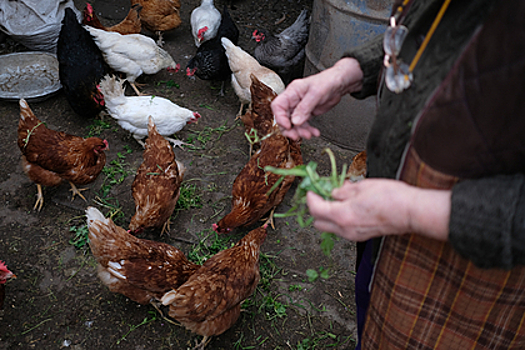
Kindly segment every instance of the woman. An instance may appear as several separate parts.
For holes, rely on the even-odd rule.
[[[347,239],[367,243],[356,277],[356,293],[360,347],[370,349],[525,349],[525,150],[525,102],[521,95],[525,82],[525,4],[517,0],[501,2],[491,1],[408,0],[396,2],[385,42],[381,36],[363,46],[350,51],[332,67],[316,75],[294,81],[271,103],[275,118],[286,136],[293,138],[319,136],[320,131],[308,124],[308,120],[329,110],[348,92],[358,99],[378,93],[378,111],[367,142],[368,178],[356,184],[348,183],[333,192],[334,202],[328,202],[308,192],[308,205],[317,229],[335,233]]]

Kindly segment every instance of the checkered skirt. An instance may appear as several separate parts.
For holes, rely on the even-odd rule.
[[[377,263],[371,293],[371,298],[362,339],[362,349],[378,350],[383,349],[445,349],[449,350],[486,349],[525,349],[525,267],[516,267],[509,271],[498,269],[480,269],[457,254],[449,243],[432,240],[413,233],[399,236],[389,236],[385,238]],[[450,189],[458,179],[438,172],[422,162],[415,150],[409,149],[401,177],[407,183],[423,188]]]

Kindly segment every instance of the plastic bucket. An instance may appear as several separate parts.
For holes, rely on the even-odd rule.
[[[309,40],[306,46],[305,76],[315,74],[333,65],[349,49],[360,45],[386,30],[393,0],[314,0],[310,29]],[[371,97],[364,100],[357,100],[346,94],[337,106],[323,115],[313,119],[312,124],[320,129],[322,137],[339,146],[350,150],[359,151],[365,149],[366,139],[375,115],[375,98]]]

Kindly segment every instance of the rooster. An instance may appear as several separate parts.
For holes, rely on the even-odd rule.
[[[155,33],[158,37],[157,43],[159,46],[163,46],[163,32],[177,28],[181,25],[180,10],[181,4],[179,0],[131,0],[132,4],[140,4],[143,8],[141,12],[141,22],[143,27],[148,30]]]
[[[181,130],[186,124],[190,124],[196,122],[201,117],[199,113],[181,107],[167,99],[155,96],[125,96],[123,82],[118,78],[114,76],[107,76],[100,82],[100,89],[104,96],[109,114],[118,121],[119,125],[126,130],[132,133],[133,137],[145,148],[145,144],[141,140],[148,135],[148,120],[151,115],[159,133],[176,146],[180,146],[184,144],[182,141],[166,137]]]
[[[89,231],[89,244],[92,252],[98,264],[97,268],[99,278],[112,292],[121,294],[140,304],[152,303],[155,307],[155,302],[161,299],[164,294],[172,289],[177,288],[185,282],[200,266],[190,262],[180,250],[168,244],[138,238],[128,233],[122,228],[116,225],[110,218],[106,218],[99,210],[93,207],[88,207],[86,211],[87,223]]]
[[[91,34],[94,38],[95,42],[102,52],[104,58],[109,66],[116,71],[126,74],[126,79],[131,85],[138,96],[140,93],[135,85],[135,81],[141,74],[157,74],[161,69],[166,69],[170,72],[177,72],[180,68],[180,64],[176,64],[168,52],[157,46],[154,40],[146,36],[139,34],[122,35],[116,32],[109,32],[89,26],[84,26]]]
[[[5,283],[9,280],[17,277],[16,276],[16,275],[11,272],[7,267],[3,261],[0,261],[0,311],[2,311],[4,306],[5,294]]]
[[[250,75],[253,74],[262,82],[270,87],[278,94],[285,90],[285,86],[281,78],[275,72],[268,68],[261,66],[255,58],[239,47],[235,45],[227,38],[223,37],[221,41],[226,53],[232,74],[232,85],[241,103],[240,109],[237,115],[241,116],[244,105],[251,102],[250,88],[251,84],[251,80]]]
[[[273,209],[281,203],[294,180],[295,176],[287,176],[283,178],[279,175],[264,170],[266,166],[289,169],[303,163],[300,147],[300,141],[294,141],[281,134],[269,107],[276,95],[273,90],[255,78],[252,89],[252,106],[258,106],[257,109],[252,110],[252,121],[260,139],[260,147],[237,176],[232,187],[232,197],[230,213],[223,217],[218,223],[213,225],[213,229],[220,234],[231,232],[234,228],[251,225],[262,218],[267,212],[272,211],[268,220],[273,228]],[[257,110],[268,114],[265,115],[257,115]],[[258,105],[266,105],[265,109]]]
[[[259,30],[253,32],[252,37],[258,44],[255,49],[254,56],[260,64],[273,70],[277,73],[288,83],[291,79],[295,68],[299,67],[305,56],[305,47],[308,40],[309,28],[309,17],[307,17],[307,10],[302,10],[295,22],[290,26],[277,35]]]
[[[79,23],[75,14],[71,8],[66,8],[57,44],[57,57],[59,64],[59,75],[60,79],[66,99],[71,107],[77,114],[86,118],[90,118],[94,117],[104,110],[104,99],[97,86],[104,75],[108,74],[112,71],[105,61],[103,55],[91,36]]]
[[[41,186],[57,186],[64,180],[69,181],[73,193],[72,200],[76,194],[86,200],[75,185],[83,185],[93,182],[104,168],[106,157],[104,151],[109,148],[107,141],[96,137],[91,137],[86,139],[49,129],[34,114],[25,100],[19,100],[20,109],[20,117],[18,129],[18,145],[22,153],[22,163],[24,171],[31,180],[37,184],[37,200],[33,209],[41,210],[44,201]]]
[[[135,203],[136,211],[130,222],[129,230],[135,234],[139,234],[146,228],[153,228],[162,227],[161,235],[169,229],[170,217],[175,207],[180,194],[180,187],[183,180],[185,169],[184,165],[175,159],[175,155],[168,141],[166,140],[158,133],[152,118],[150,116],[148,127],[148,136],[143,154],[144,161],[139,168],[132,186],[132,193]]]
[[[251,231],[234,246],[218,253],[210,258],[183,284],[178,288],[174,288],[163,296],[161,300],[163,305],[169,305],[169,315],[181,323],[187,329],[204,337],[198,348],[204,348],[210,336],[221,334],[230,328],[237,320],[240,315],[241,303],[253,293],[260,279],[259,262],[260,248],[266,237],[266,226]]]
[[[117,32],[124,35],[129,34],[139,34],[141,30],[140,12],[142,8],[142,6],[138,4],[132,5],[128,14],[121,22],[109,27],[104,26],[97,17],[91,4],[87,3],[83,11],[83,19],[82,24],[91,26],[95,28],[113,32]]]
[[[231,17],[226,6],[224,6],[222,17],[217,36],[205,42],[197,49],[197,53],[188,63],[186,70],[187,76],[192,77],[196,74],[200,79],[207,80],[217,80],[222,81],[220,95],[224,97],[224,82],[231,77],[231,72],[224,48],[221,43],[221,38],[225,37],[229,39],[236,45],[239,35],[239,31],[235,23]]]

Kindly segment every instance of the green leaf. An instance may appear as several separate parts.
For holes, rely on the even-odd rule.
[[[319,275],[316,271],[312,269],[308,269],[306,272],[306,276],[307,275],[310,282],[312,282],[316,281],[319,277]]]
[[[334,242],[335,234],[326,232],[323,232],[321,235],[322,242],[321,243],[321,249],[326,256],[330,257],[331,253],[332,250],[334,246]]]

